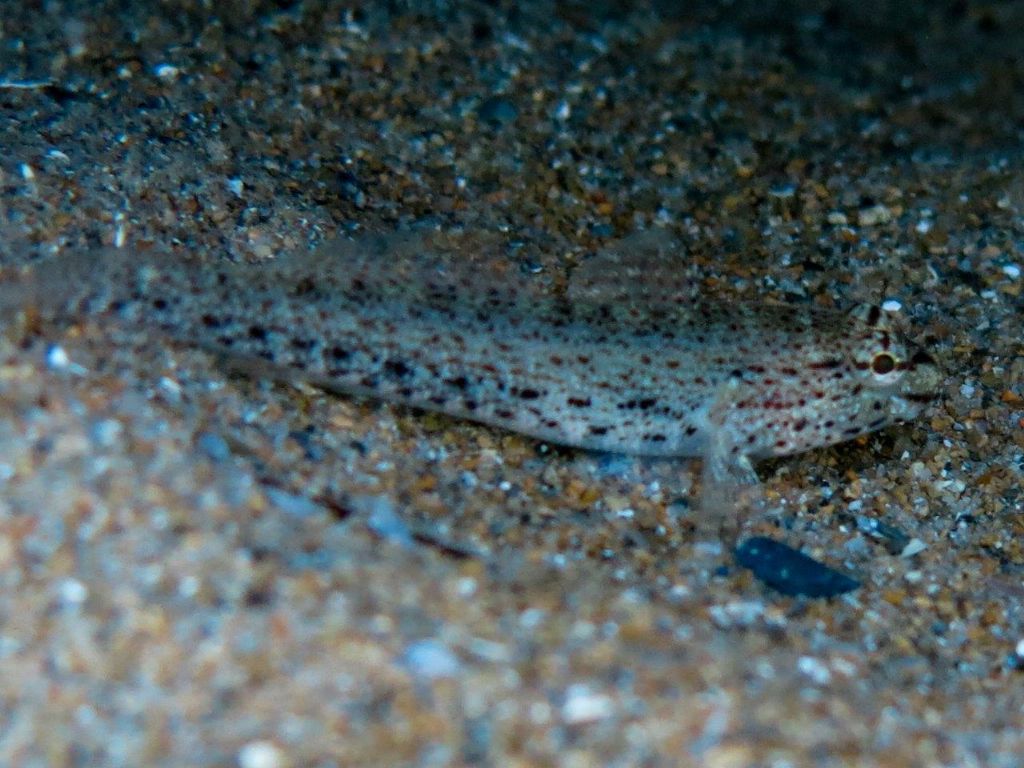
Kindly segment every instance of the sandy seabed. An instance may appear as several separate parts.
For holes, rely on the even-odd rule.
[[[1018,766],[1024,758],[1024,635],[1020,488],[1024,457],[1024,361],[1021,337],[1024,189],[1021,172],[1024,12],[1014,3],[695,3],[387,3],[23,2],[0,1],[0,260],[6,277],[37,261],[116,247],[257,263],[363,228],[381,232],[424,221],[502,237],[525,267],[557,276],[572,261],[640,228],[664,227],[681,240],[708,283],[769,300],[837,306],[882,299],[941,362],[948,375],[939,404],[917,423],[759,467],[778,517],[761,530],[859,578],[861,588],[831,601],[781,596],[696,539],[695,462],[646,462],[554,448],[484,427],[235,373],[219,359],[108,315],[52,324],[12,315],[0,340],[0,764],[7,766],[228,766],[485,765],[782,767],[797,766]]]

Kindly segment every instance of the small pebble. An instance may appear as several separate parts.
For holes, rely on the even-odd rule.
[[[394,506],[390,500],[382,496],[361,496],[353,499],[351,506],[357,512],[365,515],[367,527],[374,533],[387,541],[411,549],[415,543],[412,535],[406,523],[396,511]]]
[[[230,448],[224,438],[215,433],[205,432],[198,437],[197,441],[197,445],[212,461],[223,461],[231,457],[231,453]]]
[[[607,718],[613,713],[614,705],[610,697],[604,694],[594,693],[585,685],[578,684],[570,686],[566,694],[566,700],[562,707],[562,717],[568,724],[576,724],[592,722]]]
[[[751,570],[756,578],[785,595],[803,595],[809,597],[832,597],[858,588],[861,584],[852,578],[819,562],[784,543],[764,537],[754,537],[743,542],[736,550],[737,562],[743,567]]]
[[[511,123],[516,119],[518,112],[514,104],[510,101],[501,97],[492,97],[481,103],[477,110],[477,115],[480,120],[496,125],[503,125]]]
[[[61,582],[59,586],[59,592],[61,601],[66,604],[73,605],[80,605],[88,598],[88,589],[80,580],[69,578]]]
[[[819,685],[827,685],[831,680],[831,672],[827,666],[820,660],[816,658],[808,656],[804,656],[799,658],[797,665],[799,670],[804,674],[811,678],[812,681]]]
[[[452,677],[458,674],[461,668],[461,664],[459,660],[446,645],[436,640],[428,639],[412,643],[406,649],[404,656],[405,664],[415,676],[430,680],[439,678]]]
[[[722,605],[713,605],[708,609],[711,620],[718,628],[725,629],[737,627],[746,628],[751,626],[763,617],[766,605],[759,601],[733,601]]]
[[[776,198],[783,199],[787,199],[793,197],[796,192],[796,187],[792,184],[783,184],[774,186],[769,189],[769,195]]]
[[[239,768],[281,768],[285,763],[285,758],[283,753],[276,745],[269,741],[262,740],[248,743],[239,750],[237,757]]]
[[[861,209],[858,214],[858,223],[862,226],[872,226],[890,222],[893,217],[892,212],[886,207],[882,205],[876,205],[867,208]]]
[[[927,549],[927,544],[917,538],[913,538],[904,546],[900,554],[900,556],[905,558],[913,556]]]
[[[180,74],[180,69],[177,67],[166,63],[162,63],[155,66],[153,70],[154,74],[159,78],[166,81],[170,81],[176,79]]]
[[[309,518],[324,514],[324,508],[307,497],[285,491],[278,488],[266,487],[264,491],[268,499],[276,510],[286,515],[297,518]]]

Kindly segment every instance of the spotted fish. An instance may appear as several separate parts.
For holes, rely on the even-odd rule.
[[[640,455],[702,457],[706,481],[727,497],[732,486],[757,486],[752,461],[835,444],[918,416],[937,393],[941,375],[932,356],[897,335],[879,307],[862,305],[845,312],[762,303],[711,302],[666,280],[642,279],[643,259],[629,260],[630,240],[613,251],[615,258],[588,261],[564,290],[539,291],[534,276],[481,264],[422,235],[381,237],[366,234],[353,241],[338,240],[304,256],[284,257],[258,266],[208,263],[119,252],[59,261],[30,280],[35,304],[52,313],[115,312],[133,321],[154,324],[181,341],[263,363],[329,389],[446,413],[572,447]],[[653,250],[641,243],[636,249],[651,263]],[[664,267],[664,248],[653,256]]]

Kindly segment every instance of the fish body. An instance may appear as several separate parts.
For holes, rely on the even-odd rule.
[[[660,300],[645,308],[635,296],[613,305],[570,292],[554,297],[534,294],[521,274],[495,279],[479,269],[415,253],[424,243],[365,237],[352,243],[330,245],[308,256],[262,265],[221,265],[116,256],[37,280],[36,300],[68,314],[111,310],[133,321],[154,324],[184,342],[261,362],[332,390],[376,398],[474,420],[567,446],[639,455],[703,457],[709,479],[751,478],[751,461],[834,444],[917,416],[938,390],[939,372],[931,356],[900,338],[877,307],[858,307],[846,313],[771,305],[714,303],[701,300]]]

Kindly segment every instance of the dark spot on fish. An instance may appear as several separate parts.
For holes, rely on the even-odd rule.
[[[568,406],[579,408],[583,408],[590,407],[592,403],[591,398],[577,398],[571,397],[567,399]]]
[[[399,359],[389,359],[384,362],[383,367],[386,373],[394,377],[401,378],[405,378],[413,373],[413,369],[408,366],[405,362]]]
[[[266,329],[262,326],[256,325],[249,326],[248,333],[249,337],[253,339],[263,341],[267,339],[268,333]]]
[[[536,390],[531,388],[525,388],[518,391],[518,396],[522,399],[536,399],[540,397],[540,393]]]
[[[602,426],[591,426],[589,429],[590,434],[598,436],[602,436],[607,434],[610,428]]]
[[[166,300],[162,298],[157,298],[152,301],[153,308],[159,311],[163,311],[167,308],[168,304]]]
[[[351,356],[351,352],[339,346],[333,346],[328,351],[328,356],[336,360],[348,360]]]
[[[298,280],[295,285],[294,294],[297,296],[302,296],[314,292],[316,288],[316,284],[312,277],[306,276]]]

